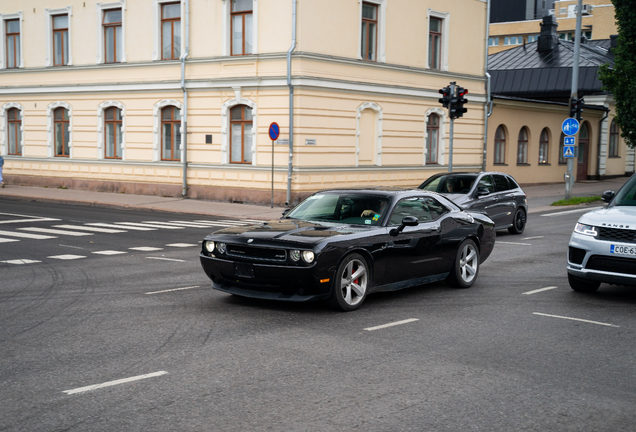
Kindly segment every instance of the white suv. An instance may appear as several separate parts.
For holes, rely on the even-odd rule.
[[[607,207],[586,213],[579,220],[570,239],[567,261],[568,281],[573,290],[583,292],[593,292],[597,290],[602,282],[612,284],[636,286],[636,173],[617,192],[607,191],[603,193],[603,201],[610,203]]]

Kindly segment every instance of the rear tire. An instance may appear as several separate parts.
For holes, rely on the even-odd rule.
[[[568,272],[568,281],[570,286],[573,290],[577,292],[590,293],[596,292],[600,286],[600,282],[594,281],[589,281],[572,275]]]
[[[354,253],[345,257],[338,268],[335,277],[334,284],[334,288],[330,299],[330,303],[334,309],[342,311],[352,311],[358,308],[364,301],[371,283],[371,277],[368,264],[364,258],[358,254]]]
[[[477,277],[480,264],[480,256],[479,251],[474,241],[470,239],[467,239],[463,241],[458,249],[453,267],[449,275],[446,280],[450,286],[458,288],[468,288],[473,285]]]
[[[523,233],[526,225],[527,219],[525,211],[522,209],[518,209],[515,214],[513,220],[513,225],[508,229],[511,234],[519,234]]]

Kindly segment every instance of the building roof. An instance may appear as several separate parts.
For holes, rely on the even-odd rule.
[[[573,41],[558,40],[556,47],[551,50],[541,52],[537,50],[538,41],[490,55],[488,70],[492,77],[491,90],[493,94],[539,99],[544,98],[566,98],[570,96],[574,46]],[[615,56],[603,45],[609,44],[609,40],[605,43],[581,44],[579,66],[579,92],[584,95],[605,93],[602,89],[602,84],[598,77],[599,66],[606,63],[613,65]]]

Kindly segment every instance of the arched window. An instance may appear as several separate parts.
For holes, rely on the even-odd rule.
[[[518,142],[518,151],[517,164],[528,164],[528,132],[526,127],[524,127],[519,131]]]
[[[109,107],[104,112],[105,147],[105,152],[104,157],[110,159],[122,159],[122,117],[121,110],[116,107]]]
[[[565,157],[564,156],[564,140],[565,136],[564,133],[561,133],[559,143],[559,164],[566,164],[567,162]]]
[[[180,109],[173,106],[168,106],[162,109],[161,119],[162,127],[162,147],[161,160],[180,160],[181,142],[181,122]]]
[[[540,137],[539,152],[539,164],[549,164],[549,132],[547,128],[544,128],[541,133]]]
[[[608,157],[619,157],[618,145],[619,141],[619,128],[615,120],[612,120],[610,128],[609,144],[609,148]]]
[[[497,129],[495,135],[494,158],[494,164],[505,164],[505,158],[506,136],[505,131],[502,124]]]
[[[426,164],[438,164],[438,154],[439,132],[439,126],[440,122],[438,114],[430,114],[427,125],[426,154]]]
[[[231,143],[230,145],[231,153],[230,162],[241,164],[252,164],[252,124],[253,120],[251,107],[243,105],[234,106],[230,111],[230,115]]]
[[[68,110],[64,108],[60,107],[54,110],[54,134],[55,156],[58,157],[69,157],[69,141],[70,135]]]
[[[22,143],[21,134],[21,111],[16,108],[12,108],[7,111],[8,123],[8,143],[9,145],[8,154],[13,155],[22,155],[21,141]]]

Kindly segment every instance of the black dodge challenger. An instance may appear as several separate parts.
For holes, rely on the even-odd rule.
[[[369,293],[395,290],[443,280],[455,287],[468,288],[476,281],[480,265],[492,252],[495,242],[494,222],[483,213],[464,211],[438,193],[400,188],[356,188],[321,191],[312,195],[284,214],[283,218],[258,224],[223,229],[204,238],[200,258],[203,268],[215,289],[240,296],[297,302],[326,299],[337,309],[348,311],[358,308]]]

